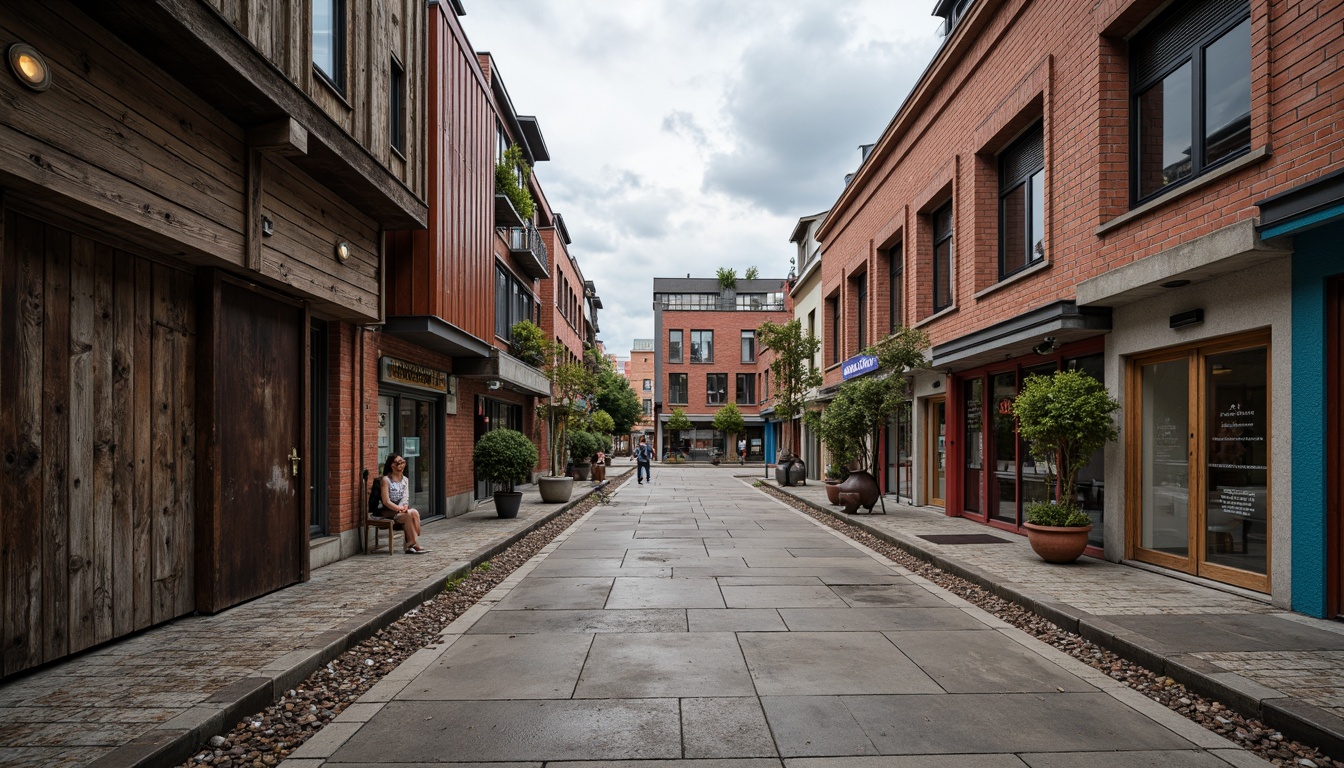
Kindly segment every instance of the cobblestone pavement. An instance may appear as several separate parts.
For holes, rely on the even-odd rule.
[[[945,515],[938,509],[913,507],[886,500],[888,514],[845,516],[825,498],[824,484],[779,489],[887,536],[926,559],[947,559],[979,575],[983,580],[1009,588],[1039,602],[1053,603],[1132,644],[1204,676],[1215,689],[1203,691],[1218,698],[1217,686],[1223,686],[1227,704],[1235,706],[1240,697],[1259,707],[1285,707],[1324,731],[1327,741],[1344,745],[1344,624],[1292,613],[1255,598],[1131,566],[1085,557],[1070,567],[1044,564],[1031,550],[1025,537]],[[919,537],[953,533],[989,533],[1005,543],[940,545]],[[1310,704],[1314,711],[1302,711],[1298,703]],[[1259,718],[1264,712],[1244,713]]]
[[[156,745],[198,726],[261,685],[280,689],[300,680],[350,643],[350,638],[387,623],[418,593],[442,583],[457,569],[470,566],[476,556],[522,533],[570,505],[542,504],[535,490],[528,488],[517,519],[499,519],[490,503],[462,516],[425,523],[421,541],[433,551],[425,555],[386,554],[358,555],[315,570],[309,580],[213,615],[184,617],[0,685],[0,766],[83,766],[105,757],[115,763],[128,754],[123,748],[133,744]],[[576,483],[575,502],[591,483]],[[625,470],[615,466],[609,476]]]
[[[629,761],[712,761],[713,768],[802,768],[954,766],[1251,766],[1265,763],[1218,736],[756,490],[731,470],[655,470],[653,483],[623,486],[614,505],[595,508],[443,631],[439,641],[417,652],[284,762],[290,768],[442,763],[583,766],[638,765]]]

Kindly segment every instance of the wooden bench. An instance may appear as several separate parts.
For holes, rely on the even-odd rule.
[[[364,532],[364,546],[365,552],[375,552],[381,549],[381,532],[386,529],[388,537],[387,550],[389,554],[393,553],[392,547],[396,531],[402,531],[403,527],[400,523],[396,523],[393,519],[369,515],[366,513]],[[374,534],[374,544],[372,549],[369,548],[368,535],[371,529]]]

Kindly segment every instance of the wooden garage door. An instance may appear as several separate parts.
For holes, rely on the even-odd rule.
[[[195,309],[193,276],[11,211],[5,211],[0,261],[0,497],[6,504],[0,523],[0,567],[3,573],[3,674],[11,674],[193,611],[193,522],[195,511]]]

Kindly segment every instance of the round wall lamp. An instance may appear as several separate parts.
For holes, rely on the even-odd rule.
[[[45,60],[35,48],[25,43],[14,43],[7,48],[7,59],[11,71],[19,82],[34,91],[41,92],[47,90],[51,84],[51,69]]]
[[[351,248],[347,242],[342,241],[336,244],[334,251],[337,260],[343,264],[349,261],[352,254]]]

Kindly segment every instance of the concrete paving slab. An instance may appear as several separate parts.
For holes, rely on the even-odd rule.
[[[648,566],[666,566],[674,568],[674,577],[676,577],[676,567],[694,567],[706,569],[713,569],[717,572],[708,575],[718,575],[717,570],[728,569],[745,569],[746,563],[742,557],[710,557],[702,551],[699,557],[692,555],[693,550],[681,550],[676,552],[658,551],[631,551],[626,555],[625,565]]]
[[[721,587],[728,586],[822,586],[824,583],[820,577],[814,576],[727,576],[716,578]]]
[[[592,635],[552,633],[528,634],[466,635],[445,652],[397,696],[399,700],[570,699],[592,640]]]
[[[788,630],[777,610],[773,609],[691,609],[686,612],[690,632],[781,632]]]
[[[843,557],[784,557],[764,555],[753,555],[749,549],[743,558],[749,567],[758,568],[794,568],[798,567],[819,568],[831,567],[838,568],[852,567],[857,562],[863,562],[853,558]]]
[[[668,759],[681,757],[679,702],[669,699],[646,699],[631,701],[424,701],[391,703],[332,756],[331,763],[434,763],[448,755],[462,763],[561,760]]]
[[[824,758],[793,758],[785,761],[786,768],[1027,768],[1017,756],[1009,754],[987,754],[983,755],[936,755]]]
[[[1214,755],[1201,751],[1170,751],[1093,752],[1074,752],[1049,754],[1031,753],[1020,755],[1021,759],[1031,768],[1227,768],[1227,763]]]
[[[761,697],[761,703],[781,756],[786,758],[812,756],[858,756],[879,754],[876,747],[839,697],[829,696],[806,696],[772,697]]]
[[[603,607],[613,582],[613,578],[549,578],[533,577],[516,587],[496,607],[502,610],[590,609]]]
[[[585,559],[547,559],[540,562],[532,573],[539,577],[605,577],[626,576],[652,578],[672,578],[672,567],[654,566],[623,566],[624,556],[615,558]]]
[[[943,689],[904,655],[880,632],[777,632],[773,633],[742,633],[738,638],[758,693],[763,696],[942,693]]]
[[[575,693],[576,698],[701,697],[754,695],[755,691],[735,636],[729,633],[649,633],[637,635],[596,635]]]
[[[834,557],[849,558],[870,558],[871,556],[853,547],[838,547],[810,546],[808,547],[790,547],[785,549],[790,556],[798,558]]]
[[[678,632],[687,630],[686,611],[677,609],[633,609],[629,610],[593,610],[491,611],[471,628],[468,634],[575,633],[585,634],[604,633]]]
[[[846,607],[846,602],[825,586],[780,586],[757,585],[753,586],[721,586],[724,602],[728,608],[829,608]]]
[[[882,585],[834,585],[829,588],[850,607],[946,607],[946,601],[923,587],[911,584],[907,581],[904,583],[894,582]]]
[[[949,693],[1011,693],[1071,691],[1075,692],[1096,691],[1095,687],[1026,649],[999,632],[987,629],[980,630],[887,632],[883,634],[920,669]]]
[[[961,609],[948,607],[943,608],[904,607],[900,608],[822,608],[780,609],[781,615],[791,631],[838,631],[935,630],[979,629],[984,626]]]
[[[1298,650],[1344,650],[1344,635],[1315,628],[1308,625],[1265,614],[1218,614],[1193,616],[1155,615],[1142,616],[1116,615],[1100,617],[1134,632],[1144,635],[1178,652],[1212,652]]]
[[[625,578],[617,577],[605,606],[609,609],[657,608],[725,608],[724,597],[716,579],[663,579]]]
[[[560,761],[550,763],[546,768],[782,768],[781,760],[766,758],[755,758],[753,759],[701,759],[665,760],[653,762],[645,761],[597,761],[577,763]]]
[[[672,578],[696,578],[738,576],[749,577],[817,577],[827,584],[837,580],[841,583],[866,583],[894,577],[892,570],[876,563],[867,564],[859,560],[852,560],[848,566],[839,568],[805,564],[799,567],[779,568],[748,567],[740,561],[736,564],[686,562],[674,565]]]
[[[774,757],[778,754],[758,698],[753,697],[727,698],[688,698],[681,701],[684,755],[688,758],[735,758]]]
[[[957,695],[843,696],[845,706],[882,754],[1009,753],[1133,750],[1186,750],[1193,745],[1102,693],[1057,693],[1049,694],[973,694]],[[950,723],[974,723],[974,727],[948,728]]]

